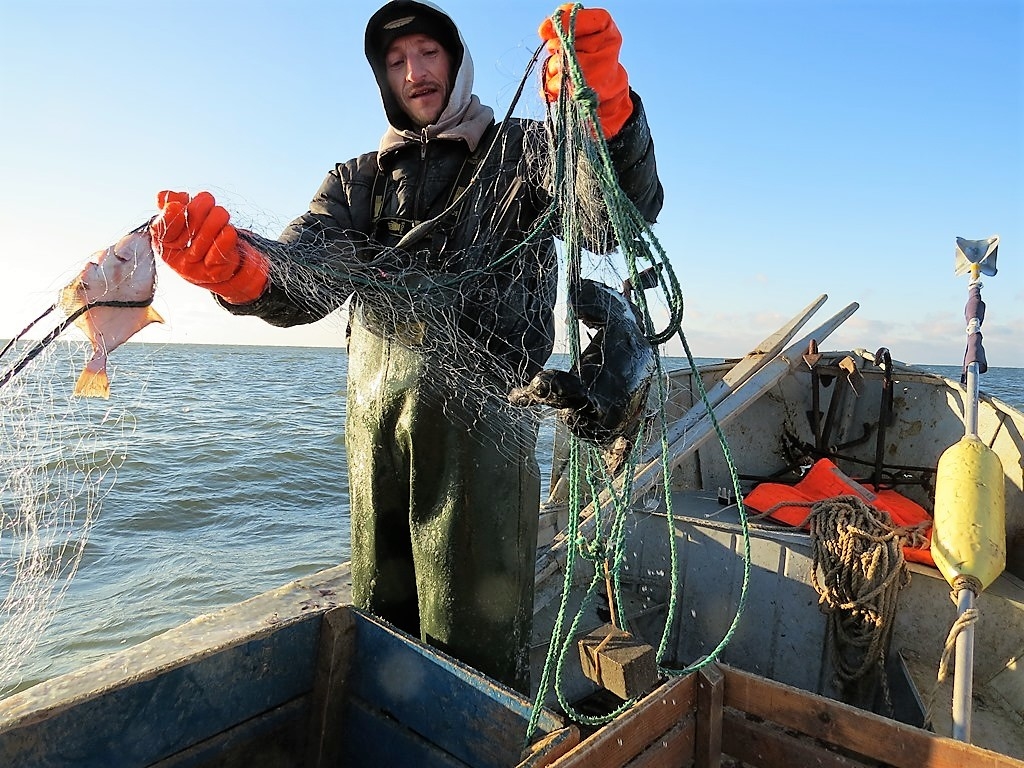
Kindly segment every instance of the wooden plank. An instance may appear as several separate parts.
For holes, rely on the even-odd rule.
[[[297,755],[301,754],[306,736],[308,717],[309,697],[304,696],[294,700],[266,714],[246,721],[214,737],[151,765],[146,768],[265,768],[294,768]],[[29,768],[23,763],[19,768]]]
[[[692,713],[686,715],[684,719],[660,737],[635,759],[629,762],[625,768],[688,768],[694,765],[694,760],[696,725],[696,718]]]
[[[310,692],[313,681],[314,653],[320,622],[319,612],[297,622],[273,628],[244,642],[190,659],[175,659],[172,667],[160,669],[143,678],[127,678],[111,688],[93,692],[88,698],[71,701],[59,710],[44,712],[41,720],[25,719],[0,731],[0,766],[34,766],[73,765],[79,768],[149,765],[189,748]]]
[[[898,768],[1024,768],[1024,762],[974,746],[942,737],[823,697],[725,666],[725,705],[847,749]]]
[[[714,665],[709,665],[699,672],[697,681],[695,765],[699,768],[719,768],[721,763],[722,745],[722,718],[724,687],[724,674]]]
[[[346,702],[344,720],[346,739],[346,752],[343,760],[334,765],[358,768],[370,768],[378,766],[407,766],[418,768],[479,768],[483,766],[496,766],[502,763],[466,763],[447,753],[429,740],[377,709],[351,696]]]
[[[694,674],[668,681],[592,736],[584,741],[575,749],[552,764],[552,768],[622,768],[665,734],[694,708],[696,683]]]
[[[562,756],[578,745],[580,741],[580,731],[574,724],[548,734],[531,745],[516,768],[546,768]]]
[[[759,768],[792,768],[796,766],[814,766],[818,768],[868,768],[868,764],[846,757],[824,747],[820,743],[807,739],[800,739],[768,724],[749,720],[743,713],[727,708],[723,715],[723,725],[727,753],[731,757]]]
[[[346,683],[346,697],[356,698],[383,712],[467,765],[482,766],[509,764],[509,755],[517,756],[522,752],[533,703],[514,691],[499,684],[440,652],[427,647],[395,629],[361,612],[354,610],[357,649]],[[541,734],[564,727],[562,721],[545,709],[538,724]]]
[[[341,765],[345,754],[345,744],[342,738],[346,682],[355,650],[355,633],[354,618],[349,607],[338,607],[325,613],[322,620],[317,655],[316,670],[310,707],[305,765],[311,768]]]

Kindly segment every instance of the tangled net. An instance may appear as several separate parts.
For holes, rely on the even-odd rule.
[[[468,181],[439,218],[414,226],[396,247],[381,249],[360,232],[307,232],[300,241],[287,243],[246,233],[270,257],[272,282],[312,316],[325,316],[338,307],[339,297],[358,296],[359,310],[388,340],[410,347],[424,361],[427,391],[450,418],[472,431],[496,436],[510,459],[532,449],[543,410],[510,403],[509,393],[529,381],[530,366],[509,365],[508,339],[536,333],[536,306],[569,297],[585,277],[612,288],[657,285],[631,292],[639,325],[656,358],[657,381],[664,378],[656,347],[678,334],[693,365],[681,328],[682,293],[668,259],[646,221],[620,187],[607,144],[597,127],[596,102],[573,55],[572,29],[560,31],[568,54],[564,69],[575,84],[573,99],[564,95],[538,121],[511,118],[533,66],[532,61],[498,131]],[[70,397],[75,372],[52,370],[70,357],[55,343],[0,392],[4,421],[0,461],[4,462],[0,588],[6,588],[0,655],[2,669],[15,669],[51,618],[79,564],[102,498],[111,487],[133,424],[123,413]],[[575,440],[569,477],[587,476],[591,499],[626,477],[616,488],[615,522],[599,526],[616,551],[607,558],[618,568],[623,545],[621,520],[629,498],[633,457],[625,456],[618,479],[609,473],[595,444]],[[568,366],[578,366],[584,348],[576,306],[565,301]],[[519,229],[517,211],[526,204],[539,210],[527,232]],[[578,518],[584,491],[576,486],[572,513]],[[648,427],[656,422],[656,406],[639,417]],[[508,189],[510,164],[523,186]],[[567,634],[558,627],[551,647],[558,650]],[[558,238],[555,253],[546,246],[551,236]]]
[[[84,353],[82,344],[63,341],[47,345],[23,372],[0,389],[0,596],[0,697],[14,690],[22,680],[23,666],[57,613],[64,595],[82,561],[91,530],[99,514],[102,499],[112,487],[134,426],[123,406],[73,397],[72,391]]]
[[[422,394],[435,398],[448,417],[472,431],[483,423],[534,424],[544,412],[511,404],[508,393],[531,379],[521,366],[507,363],[516,356],[518,339],[539,335],[537,305],[566,298],[584,277],[618,290],[623,284],[642,285],[641,271],[668,261],[652,243],[651,230],[619,187],[603,138],[593,130],[592,115],[584,117],[565,100],[542,121],[511,118],[523,89],[522,85],[463,191],[454,193],[444,213],[409,230],[397,246],[382,248],[360,232],[306,230],[298,242],[284,243],[247,233],[257,247],[270,256],[271,281],[312,316],[322,316],[337,306],[340,297],[355,295],[361,317],[391,342],[410,347],[424,362],[431,387]],[[652,344],[664,342],[678,330],[681,298],[671,269],[658,270],[664,315],[654,319],[644,291],[632,292]],[[576,365],[582,348],[575,308],[567,301],[568,364]],[[533,429],[511,428],[504,433],[510,459],[529,447],[510,442],[531,437]],[[521,210],[531,206],[541,210],[528,230],[522,231]],[[510,167],[514,167],[518,186],[509,189]],[[557,254],[551,254],[546,243],[556,236]]]

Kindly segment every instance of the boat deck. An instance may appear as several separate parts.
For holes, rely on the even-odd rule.
[[[750,574],[742,612],[734,633],[718,658],[722,663],[816,694],[838,699],[825,616],[818,607],[819,598],[810,581],[812,562],[809,534],[766,522],[750,523]],[[717,491],[684,491],[673,494],[672,510],[679,571],[677,607],[670,627],[665,666],[683,667],[712,653],[729,631],[740,603],[743,583],[744,540],[736,504],[720,504]],[[982,615],[976,630],[973,743],[1024,760],[1024,639],[1013,629],[1024,623],[1024,581],[1006,572],[977,600]],[[910,563],[911,581],[901,594],[887,668],[897,719],[920,726],[934,687],[942,647],[956,614],[947,583],[936,569]],[[667,514],[661,504],[646,509],[642,501],[632,513],[627,536],[628,563],[623,576],[628,629],[640,640],[658,649],[670,603],[666,574],[672,573]],[[535,631],[534,666],[539,670],[547,649],[545,639],[560,606],[561,573],[547,579],[538,592],[538,619]],[[952,718],[943,703],[951,700],[951,679],[937,692],[933,716],[936,733],[950,735]],[[566,696],[578,699],[597,689],[571,662],[565,665]],[[584,634],[608,621],[592,605],[580,621],[579,634]],[[567,607],[570,621],[581,601],[577,595]],[[580,582],[588,581],[593,571],[585,567]]]

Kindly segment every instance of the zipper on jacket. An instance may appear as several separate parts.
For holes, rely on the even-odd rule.
[[[426,218],[427,212],[424,208],[424,203],[423,199],[425,183],[425,179],[427,172],[427,165],[426,160],[428,143],[428,135],[425,126],[421,132],[420,163],[418,174],[416,189],[415,204],[413,207],[413,218],[417,221],[421,221]]]

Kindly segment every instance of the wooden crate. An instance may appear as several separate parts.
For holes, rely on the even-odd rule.
[[[914,728],[832,700],[724,666],[707,666],[703,671],[669,681],[643,699],[636,706],[550,764],[554,768],[714,768],[739,761],[742,765],[760,768],[792,768],[796,766],[821,766],[825,768],[874,768],[880,764],[901,768],[1024,768],[1022,761]]]
[[[378,620],[344,606],[325,613],[321,632],[318,664],[310,710],[308,746],[305,768],[344,766],[414,766],[424,768],[541,768],[578,743],[579,733],[575,726],[564,727],[561,719],[544,709],[540,714],[539,735],[529,749],[524,742],[533,703],[445,655],[416,642]]]
[[[325,610],[310,610],[284,622],[268,623],[264,607],[245,616],[230,611],[226,623],[202,619],[79,672],[52,680],[0,702],[0,768],[321,768],[397,766],[424,768],[541,768],[579,742],[579,732],[548,711],[541,712],[534,746],[523,749],[533,702],[347,605]]]

